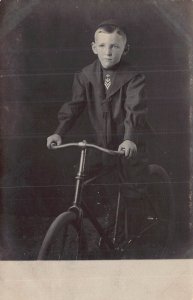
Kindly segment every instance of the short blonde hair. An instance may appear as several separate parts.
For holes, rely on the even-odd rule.
[[[98,33],[114,33],[114,32],[121,36],[122,36],[125,41],[126,44],[127,40],[127,36],[125,32],[119,27],[115,25],[105,24],[106,25],[101,25],[100,28],[99,26],[95,32],[94,37],[95,41],[96,40]]]

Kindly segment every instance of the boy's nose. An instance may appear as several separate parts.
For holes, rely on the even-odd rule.
[[[106,55],[111,56],[112,55],[112,51],[110,47],[107,47],[106,50]]]

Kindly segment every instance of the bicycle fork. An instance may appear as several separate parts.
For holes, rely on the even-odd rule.
[[[84,180],[85,174],[85,169],[86,151],[87,153],[86,145],[86,141],[84,141],[80,143],[81,145],[81,153],[80,157],[79,168],[76,177],[75,176],[76,180],[75,192],[74,196],[73,205],[67,210],[72,211],[77,215],[77,217],[81,219],[82,211],[81,206],[80,208],[81,200],[82,184]]]
[[[76,185],[74,199],[73,206],[77,207],[78,206],[80,205],[81,196],[82,184],[83,181],[85,176],[84,172],[85,170],[85,161],[87,149],[84,146],[81,151],[80,161],[79,165],[79,169],[77,174],[76,177]]]
[[[83,211],[80,205],[81,204],[82,184],[84,180],[85,174],[85,169],[86,151],[87,153],[86,145],[86,141],[83,141],[81,147],[82,147],[81,152],[80,158],[79,167],[76,177],[76,184],[74,198],[73,205],[67,210],[74,212],[76,215],[75,226],[77,230],[78,235],[77,236],[78,242],[77,259],[78,259],[80,248],[82,244],[82,227],[83,215]]]

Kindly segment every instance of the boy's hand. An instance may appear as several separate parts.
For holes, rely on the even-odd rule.
[[[124,151],[125,157],[129,159],[130,158],[135,157],[137,153],[137,147],[135,143],[129,140],[126,140],[120,144],[118,150],[120,152]]]
[[[51,144],[54,143],[56,143],[57,147],[58,146],[62,144],[62,140],[61,136],[57,134],[54,134],[50,136],[47,138],[47,146],[49,150],[51,148]]]

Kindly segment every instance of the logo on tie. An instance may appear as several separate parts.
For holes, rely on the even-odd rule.
[[[110,76],[111,75],[107,74],[106,73],[105,80],[104,84],[107,90],[108,90],[111,84],[111,81]]]

